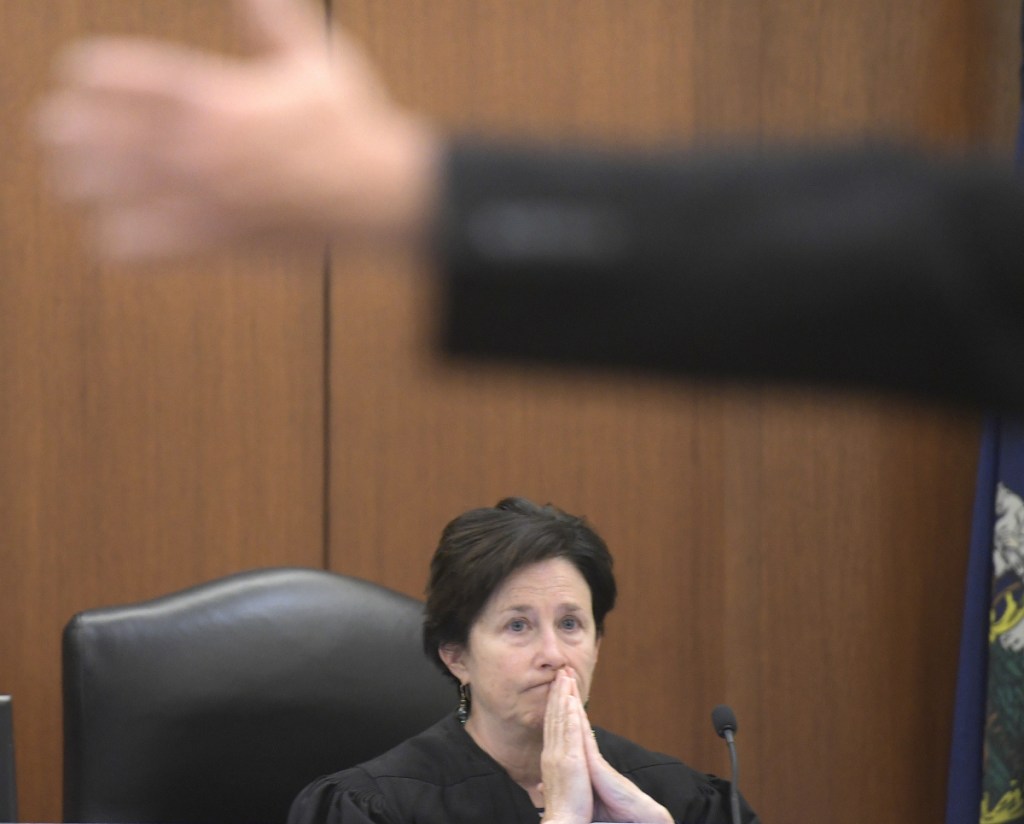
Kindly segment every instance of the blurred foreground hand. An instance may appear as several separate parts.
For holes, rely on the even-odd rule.
[[[239,16],[258,48],[254,58],[235,59],[141,38],[99,38],[74,44],[59,60],[56,87],[41,104],[37,129],[49,157],[48,175],[55,190],[66,200],[83,205],[91,216],[100,255],[119,260],[155,259],[258,240],[279,243],[319,241],[416,243],[425,236],[436,196],[439,142],[425,121],[393,105],[361,50],[342,31],[329,34],[308,0],[235,0]]]

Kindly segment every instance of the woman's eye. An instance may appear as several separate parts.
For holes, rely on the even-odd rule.
[[[579,622],[577,618],[573,616],[568,616],[562,619],[562,624],[563,628],[569,630],[573,630],[579,627]]]
[[[508,623],[508,628],[513,632],[520,632],[524,631],[527,627],[526,621],[522,619],[515,619]]]

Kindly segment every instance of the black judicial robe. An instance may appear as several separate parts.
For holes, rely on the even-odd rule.
[[[321,778],[303,790],[292,805],[287,824],[536,824],[539,816],[527,793],[471,739],[454,714],[388,752],[357,767]],[[610,764],[671,811],[676,822],[688,824],[730,824],[729,782],[696,772],[673,757],[647,751],[621,737],[597,728],[594,733],[601,751]],[[743,824],[758,824],[757,816],[742,802]]]
[[[631,153],[559,148],[506,147],[465,141],[452,143],[447,152],[442,216],[438,229],[443,348],[451,354],[553,364],[637,369],[700,378],[807,383],[886,390],[1007,411],[1024,411],[1024,188],[1005,165],[929,158],[892,148]]]

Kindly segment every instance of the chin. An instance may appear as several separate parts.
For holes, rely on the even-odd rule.
[[[521,726],[527,729],[539,731],[543,730],[545,710],[537,712],[531,712],[521,717],[520,722]]]

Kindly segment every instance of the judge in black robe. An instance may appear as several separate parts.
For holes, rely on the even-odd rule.
[[[419,735],[365,764],[317,780],[303,791],[292,806],[287,824],[537,824],[539,813],[524,790],[473,741],[453,714]],[[601,753],[614,768],[637,784],[643,791],[663,804],[679,824],[730,824],[729,782],[697,772],[675,758],[649,751],[617,735],[595,727],[594,733]],[[759,820],[741,799],[742,822],[756,824]]]
[[[758,822],[750,808],[732,809],[739,798],[727,782],[695,771],[674,758],[653,752],[591,725],[585,712],[607,617],[617,597],[612,558],[604,542],[582,518],[519,498],[507,498],[494,505],[465,512],[446,525],[431,562],[423,629],[423,648],[458,687],[459,707],[454,714],[375,759],[315,781],[297,797],[288,824],[527,824],[541,820],[562,824],[588,824],[592,821],[636,821],[656,824],[730,824],[734,810],[745,824]]]

